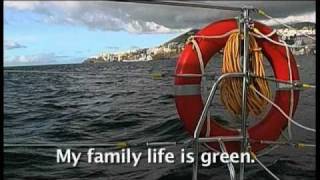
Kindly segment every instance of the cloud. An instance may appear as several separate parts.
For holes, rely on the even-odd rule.
[[[15,49],[22,48],[26,48],[26,47],[25,45],[21,45],[20,43],[13,41],[9,40],[5,40],[4,43],[4,48],[7,50]]]
[[[134,33],[168,33],[184,31],[191,28],[199,28],[213,21],[224,18],[236,16],[240,14],[236,12],[208,9],[204,9],[185,7],[179,7],[156,5],[151,5],[132,3],[107,2],[97,1],[90,2],[78,1],[68,1],[64,2],[58,1],[28,1],[20,2],[4,1],[5,8],[29,11],[42,15],[44,21],[48,23],[75,25],[80,25],[95,30],[127,31]],[[291,1],[289,6],[287,1],[210,1],[201,1],[201,3],[229,6],[252,6],[263,9],[271,15],[282,20],[289,21],[294,21],[298,20],[305,21],[313,21],[314,17],[308,17],[309,19],[295,18],[298,17],[304,17],[304,14],[315,12],[315,1]],[[254,16],[262,21],[262,17]]]
[[[119,50],[121,48],[118,46],[106,46],[105,48],[109,50]]]
[[[6,56],[4,63],[5,66],[19,66],[36,65],[53,64],[57,63],[59,59],[63,59],[67,57],[68,56],[61,56],[57,55],[54,53],[47,53],[43,54],[27,55],[22,55],[10,57]]]
[[[290,16],[283,18],[275,18],[275,20],[270,19],[266,20],[265,20],[262,22],[268,25],[275,25],[276,23],[276,21],[281,21],[283,23],[287,23],[289,24],[293,22],[314,22],[316,21],[315,17],[316,19],[316,13],[314,12],[310,12],[308,13],[302,14],[299,16]]]
[[[38,5],[42,4],[41,3],[36,1],[31,2],[25,1],[20,1],[22,2],[16,1],[6,1],[4,2],[6,7],[10,7],[20,10],[34,10],[37,6]]]

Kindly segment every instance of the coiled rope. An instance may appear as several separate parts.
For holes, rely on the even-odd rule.
[[[235,78],[231,79],[226,79],[222,81],[220,87],[221,97],[221,101],[224,105],[228,111],[235,115],[240,115],[242,111],[241,105],[242,90],[242,78]],[[241,72],[242,70],[240,63],[240,55],[241,33],[235,32],[230,35],[225,46],[223,57],[222,73],[228,73]],[[250,34],[249,37],[249,50],[250,56],[249,67],[252,73],[256,76],[265,77],[264,66],[262,62],[263,58],[262,52],[257,43],[254,36]],[[252,115],[258,115],[262,113],[268,103],[265,99],[258,95],[252,89],[248,89],[247,99],[248,113]],[[249,85],[255,87],[261,93],[266,97],[271,98],[271,91],[267,81],[262,78],[254,78],[250,80]]]

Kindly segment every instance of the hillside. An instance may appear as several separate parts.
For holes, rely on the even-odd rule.
[[[198,29],[193,29],[189,31],[187,31],[187,32],[180,35],[168,41],[161,45],[162,46],[166,46],[172,42],[179,42],[177,43],[185,42],[188,38],[189,36],[194,35],[197,31],[198,33]]]
[[[297,29],[302,29],[304,27],[311,27],[315,28],[316,24],[311,22],[298,22],[300,23],[295,23],[287,24]],[[282,25],[278,25],[279,24],[271,26],[276,29],[282,28],[286,28]]]
[[[135,51],[117,54],[118,53],[106,53],[106,57],[101,55],[95,57],[89,58],[84,61],[84,63],[101,63],[113,61],[131,60],[135,60],[142,61],[146,60],[169,59],[173,57],[177,57],[182,50],[184,46],[185,43],[190,36],[195,34],[200,30],[198,29],[193,29],[181,34],[174,38],[156,47],[137,50]],[[297,29],[301,29],[304,28],[302,27],[315,28],[315,23],[307,22],[298,22],[300,23],[296,23],[290,24],[290,25]],[[271,26],[275,29],[281,29],[286,28],[282,25],[274,25],[276,26]]]

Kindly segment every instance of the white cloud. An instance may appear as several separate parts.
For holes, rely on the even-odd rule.
[[[153,32],[163,33],[167,33],[170,32],[170,29],[164,26],[158,24],[154,22],[147,22],[146,21],[145,26]]]
[[[37,7],[35,6],[42,4],[39,2],[35,1],[29,2],[31,1],[6,1],[4,2],[5,6],[5,7],[14,8],[20,10],[33,10]]]
[[[58,56],[54,53],[47,53],[43,54],[27,55],[14,56],[12,57],[5,56],[4,63],[5,66],[20,66],[35,65],[54,64],[58,62],[57,59],[66,58],[62,56]]]
[[[4,43],[4,49],[8,50],[22,48],[26,48],[26,46],[20,44],[20,43],[10,40],[5,40]]]
[[[139,33],[143,32],[146,33],[150,32],[155,33],[169,33],[175,31],[162,25],[160,25],[154,22],[142,22],[137,20],[133,20],[127,24],[126,25],[124,29],[128,31],[128,32]],[[176,31],[182,31],[182,29],[180,29]]]
[[[19,10],[26,10],[42,15],[45,22],[50,23],[77,25],[85,26],[91,29],[119,31],[122,30],[135,33],[167,33],[179,31],[183,31],[189,28],[198,28],[218,19],[237,16],[240,13],[235,12],[184,7],[178,7],[155,5],[149,5],[133,3],[106,2],[100,1],[92,1],[88,2],[82,1],[25,1],[21,2],[5,1],[5,8],[9,8]],[[305,13],[315,12],[315,1],[291,1],[289,6],[287,1],[201,1],[201,3],[229,6],[243,6],[248,5],[263,9],[271,15],[287,22],[294,21],[313,21],[316,19],[311,16],[304,16]],[[263,17],[255,16],[255,17],[263,21]]]

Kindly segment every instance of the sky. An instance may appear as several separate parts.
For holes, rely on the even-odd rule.
[[[225,18],[236,17],[240,13],[234,12],[217,10],[182,7],[178,7],[119,2],[92,1],[4,1],[4,65],[9,66],[59,64],[80,63],[87,58],[105,52],[117,52],[140,48],[148,48],[157,46],[193,28],[200,28],[214,21]],[[203,3],[216,5],[233,6],[253,6],[262,9],[272,16],[285,23],[296,22],[315,22],[315,1],[291,1],[289,6],[287,1],[197,1],[197,3]],[[273,21],[264,18],[253,14],[253,18],[272,26]]]

